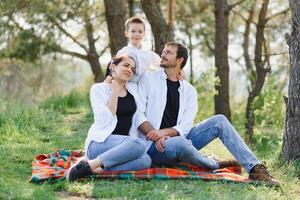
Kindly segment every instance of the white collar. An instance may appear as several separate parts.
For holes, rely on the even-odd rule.
[[[140,48],[138,48],[130,43],[129,42],[127,46],[133,48],[141,50],[144,50],[144,46],[142,44]]]
[[[167,79],[167,75],[165,71],[166,70],[161,70],[162,74],[162,78]],[[179,88],[182,88],[183,84],[183,80],[178,80],[180,84]]]

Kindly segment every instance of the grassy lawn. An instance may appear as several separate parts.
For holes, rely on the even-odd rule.
[[[296,171],[293,166],[288,166],[281,163],[278,159],[278,155],[280,151],[280,145],[276,146],[270,153],[259,158],[266,162],[271,172],[274,176],[282,181],[282,188],[277,189],[261,186],[256,186],[248,184],[241,184],[221,182],[209,182],[197,180],[152,180],[148,181],[142,180],[88,180],[70,184],[63,181],[54,183],[32,184],[28,182],[31,174],[31,163],[37,153],[48,153],[60,148],[71,149],[82,149],[87,132],[92,120],[87,95],[82,95],[75,92],[65,97],[55,97],[48,100],[37,107],[7,106],[0,111],[0,199],[94,199],[153,199],[157,200],[162,199],[277,199],[300,199],[300,194],[299,179],[296,178]],[[218,140],[201,151],[207,154],[213,154],[220,158],[229,158],[231,156]]]

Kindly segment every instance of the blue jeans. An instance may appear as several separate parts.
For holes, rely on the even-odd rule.
[[[165,152],[162,153],[157,150],[154,143],[150,147],[148,151],[154,165],[171,165],[176,163],[180,161],[189,163],[213,169],[219,168],[219,164],[214,160],[206,157],[200,154],[198,150],[202,149],[204,147],[212,141],[218,137],[226,147],[231,153],[244,167],[248,172],[256,165],[260,163],[259,162],[251,151],[237,132],[230,123],[225,116],[221,115],[216,115],[211,117],[204,121],[200,122],[197,126],[193,127],[185,138],[181,136],[171,137],[165,141]]]
[[[99,157],[102,162],[104,170],[109,171],[139,170],[149,168],[151,165],[151,161],[150,157],[146,154],[146,150],[145,146],[144,141],[138,138],[134,137],[119,135],[110,135],[104,142],[98,143],[93,141],[89,144],[87,152],[87,158],[90,160]]]

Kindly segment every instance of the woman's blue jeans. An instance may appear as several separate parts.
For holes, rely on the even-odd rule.
[[[109,171],[139,170],[149,168],[151,165],[151,161],[150,157],[146,154],[146,150],[145,146],[144,141],[138,138],[134,137],[119,135],[111,135],[103,142],[99,143],[92,141],[88,147],[87,154],[87,158],[90,160],[99,157],[104,167],[104,170]]]

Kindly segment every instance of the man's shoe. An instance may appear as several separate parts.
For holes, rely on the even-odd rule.
[[[252,168],[249,173],[249,179],[256,180],[256,181],[260,181],[270,186],[279,186],[280,184],[280,182],[272,177],[267,170],[267,168],[266,166],[261,164],[258,164]]]
[[[230,167],[241,167],[241,164],[236,160],[232,159],[232,160],[219,161],[218,164],[219,162],[219,167],[220,169]]]
[[[81,161],[75,164],[66,171],[64,175],[65,175],[65,177],[68,182],[72,182],[78,179],[83,178],[87,176],[92,174],[91,168],[86,160],[81,160]]]

